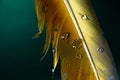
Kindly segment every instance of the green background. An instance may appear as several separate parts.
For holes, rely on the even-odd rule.
[[[0,80],[51,80],[51,75],[52,63],[51,65],[52,59],[52,55],[51,50],[49,50],[49,54],[45,57],[44,61],[40,62],[40,52],[42,51],[44,43],[45,33],[46,32],[43,33],[39,39],[32,39],[32,37],[37,31],[37,20],[35,11],[34,2],[33,0],[0,0]],[[114,0],[114,2],[111,0],[107,1],[103,0],[91,0],[95,11],[99,21],[102,29],[105,34],[105,36],[108,41],[110,47],[113,54],[114,59],[118,70],[118,73],[120,73],[120,60],[119,62],[120,56],[120,46],[119,48],[120,42],[119,36],[120,32],[119,30],[120,24],[119,25],[120,18],[118,8],[119,8],[119,4],[118,2]]]

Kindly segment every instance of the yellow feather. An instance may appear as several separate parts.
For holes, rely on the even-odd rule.
[[[119,80],[117,74],[112,56],[106,40],[103,35],[103,33],[99,26],[99,24],[89,1],[90,0],[35,0],[36,12],[38,19],[39,27],[38,25],[39,31],[34,37],[37,39],[42,32],[45,26],[46,33],[46,37],[45,44],[43,52],[44,54],[41,60],[46,56],[48,49],[49,51],[50,44],[52,44],[53,60],[53,73],[57,65],[59,59],[60,59],[61,71],[61,79],[64,80]]]

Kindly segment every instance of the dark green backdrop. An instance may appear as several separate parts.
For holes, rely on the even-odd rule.
[[[40,52],[42,51],[43,47],[44,40],[45,34],[43,33],[41,37],[38,39],[36,39],[32,40],[32,36],[37,32],[37,20],[35,12],[34,4],[33,0],[0,0],[0,80],[51,80],[51,72],[52,64],[50,64],[52,60],[51,51],[49,51],[49,53],[45,59],[43,60],[46,60],[40,63]],[[118,9],[119,7],[118,2],[114,0],[114,3],[113,0],[91,0],[97,16],[103,30],[108,41],[110,47],[113,54],[114,59],[119,73],[120,73],[120,60],[119,62],[120,56],[120,46],[119,48],[120,42],[119,36],[120,30],[119,32],[120,23],[119,25],[120,18]]]

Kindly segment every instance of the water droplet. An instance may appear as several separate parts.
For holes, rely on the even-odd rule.
[[[64,39],[66,37],[62,35],[61,38],[62,39]]]
[[[73,47],[72,45],[73,49],[75,49],[80,48],[82,45],[82,40],[80,39],[75,39],[72,43]]]
[[[98,48],[98,51],[102,53],[103,51],[104,53],[104,49],[102,48]]]
[[[52,52],[55,53],[57,49],[56,45],[54,48],[53,46]]]
[[[76,49],[76,46],[72,46],[73,49]]]
[[[61,38],[61,39],[66,40],[70,37],[70,34],[68,33],[62,33]]]
[[[54,69],[52,69],[53,74],[54,73]]]
[[[88,19],[87,15],[82,15],[81,17],[83,20]]]
[[[83,57],[79,54],[77,54],[76,57],[77,59],[81,59]]]

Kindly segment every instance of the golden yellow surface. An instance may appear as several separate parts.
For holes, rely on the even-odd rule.
[[[38,19],[38,25],[39,31],[35,36],[35,38],[39,37],[39,36],[42,32],[45,26],[46,32],[46,37],[45,46],[43,52],[44,53],[42,59],[41,57],[41,61],[45,56],[50,46],[50,44],[52,44],[53,50],[52,49],[53,55],[53,73],[57,65],[59,59],[60,59],[61,71],[61,79],[64,80],[118,80],[118,78],[114,64],[113,59],[106,40],[105,39],[102,31],[100,28],[95,16],[90,4],[89,0],[35,0],[36,10],[37,15]]]
[[[62,80],[96,80],[96,78],[91,65],[86,53],[84,48],[83,46],[83,42],[79,37],[78,33],[72,21],[69,17],[70,16],[67,16],[65,22],[61,31],[61,38],[64,34],[68,34],[69,35],[66,39],[62,38],[59,39],[58,44],[58,52],[60,56],[61,68],[61,74]]]

